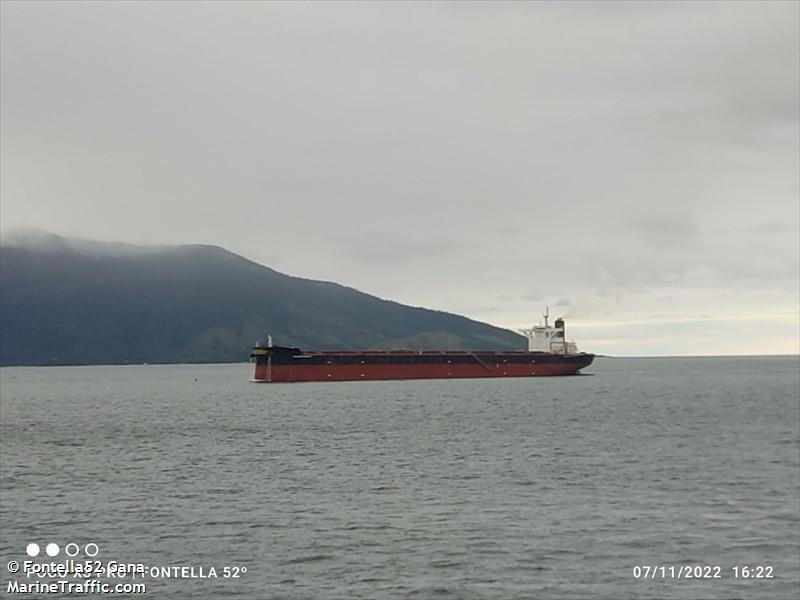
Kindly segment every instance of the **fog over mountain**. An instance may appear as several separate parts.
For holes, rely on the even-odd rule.
[[[447,313],[406,306],[372,296],[335,283],[291,277],[215,246],[201,245],[146,247],[68,239],[51,234],[11,236],[0,249],[0,363],[5,365],[36,364],[98,364],[244,361],[253,343],[271,333],[277,344],[316,349],[408,348],[413,349],[524,349],[525,338],[512,332]]]

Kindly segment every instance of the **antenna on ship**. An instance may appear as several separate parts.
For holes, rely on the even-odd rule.
[[[546,310],[544,316],[543,314],[544,319],[544,323],[545,327],[548,327],[549,309],[549,307],[546,307]]]
[[[270,348],[273,346],[272,336],[268,334],[267,337],[267,347]]]

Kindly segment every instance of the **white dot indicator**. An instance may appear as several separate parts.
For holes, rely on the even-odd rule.
[[[32,557],[36,557],[39,554],[40,548],[37,543],[31,543],[26,547],[26,551],[28,555]]]
[[[93,557],[97,555],[99,551],[97,544],[93,543],[89,543],[85,545],[84,551],[87,556]]]
[[[57,556],[59,553],[60,549],[58,545],[54,543],[50,543],[46,546],[45,550],[48,556],[53,557]]]
[[[69,557],[73,557],[77,555],[78,554],[80,550],[78,545],[74,543],[68,543],[65,548],[65,552]]]

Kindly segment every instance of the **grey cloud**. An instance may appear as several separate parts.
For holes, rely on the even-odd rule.
[[[337,281],[384,296],[450,310],[495,306],[501,311],[569,298],[577,312],[583,296],[653,292],[651,313],[662,314],[658,298],[715,286],[741,298],[749,286],[789,291],[779,297],[788,302],[797,284],[798,98],[800,4],[794,3],[669,2],[453,3],[129,3],[3,2],[1,19],[2,229],[33,226],[70,235],[145,243],[205,243],[221,245],[292,274]]]
[[[523,301],[538,302],[542,301],[544,296],[539,292],[530,291],[520,296],[518,299]]]
[[[797,222],[793,223],[782,221],[768,221],[760,223],[747,228],[747,231],[757,233],[769,234],[780,233],[793,233],[797,231]]]
[[[680,215],[662,214],[645,215],[631,222],[630,226],[643,237],[646,243],[673,245],[685,244],[697,238],[699,234],[698,227],[687,217]]]
[[[414,262],[422,260],[434,260],[441,257],[459,253],[463,249],[464,245],[460,243],[443,240],[415,240],[389,236],[379,237],[369,234],[364,234],[361,239],[347,241],[343,242],[348,248],[348,254],[357,261],[381,263],[401,263]]]

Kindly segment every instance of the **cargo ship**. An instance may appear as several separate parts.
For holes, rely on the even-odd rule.
[[[275,383],[326,381],[484,378],[489,377],[523,377],[573,375],[592,363],[595,355],[578,351],[576,343],[566,340],[564,319],[558,317],[552,326],[548,324],[549,310],[544,313],[544,323],[520,331],[528,340],[528,351],[456,351],[374,350],[352,351],[339,350],[319,351],[306,351],[296,348],[273,345],[271,336],[263,343],[257,342],[250,355],[255,367],[254,382]]]

